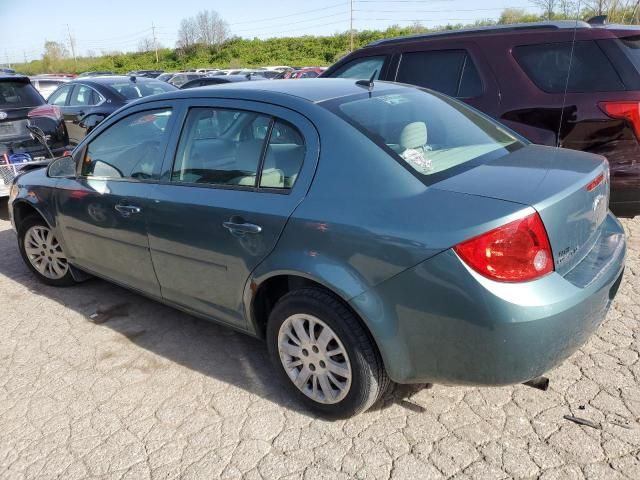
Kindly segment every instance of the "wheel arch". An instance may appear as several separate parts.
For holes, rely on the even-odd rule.
[[[384,361],[385,356],[383,355],[379,344],[366,320],[352,305],[349,298],[344,290],[335,288],[320,278],[307,272],[288,270],[282,270],[263,276],[258,279],[252,278],[247,283],[244,300],[246,316],[249,323],[249,328],[254,335],[262,339],[266,338],[266,328],[270,314],[279,299],[291,291],[303,288],[317,288],[337,298],[354,316],[358,320]]]

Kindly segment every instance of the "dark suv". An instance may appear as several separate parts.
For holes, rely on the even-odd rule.
[[[619,216],[640,215],[640,28],[616,25],[594,25],[584,22],[565,21],[512,25],[445,32],[388,39],[374,42],[350,54],[328,69],[322,76],[367,79],[375,74],[375,78],[413,84],[433,89],[458,98],[502,122],[535,143],[559,146],[606,155],[610,163],[612,188],[611,210]]]
[[[7,196],[9,192],[9,187],[17,172],[17,164],[30,161],[43,159],[52,155],[61,155],[68,144],[68,136],[60,110],[54,106],[48,105],[26,76],[0,73],[0,197]],[[51,150],[37,140],[29,129],[35,127],[41,129]]]

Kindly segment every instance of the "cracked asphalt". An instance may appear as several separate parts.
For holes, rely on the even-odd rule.
[[[6,200],[0,206],[0,478],[49,478],[160,479],[171,478],[280,479],[497,478],[592,479],[640,479],[640,220],[624,221],[629,247],[625,279],[610,314],[589,343],[550,374],[550,388],[546,393],[520,385],[502,388],[426,387],[397,388],[372,410],[348,421],[328,422],[312,417],[290,400],[274,376],[263,343],[214,324],[199,320],[97,279],[63,290],[39,284],[22,263],[6,214]],[[565,414],[591,421],[591,427],[564,419]]]

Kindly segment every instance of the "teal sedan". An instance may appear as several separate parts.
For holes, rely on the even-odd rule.
[[[172,92],[135,101],[112,114],[78,145],[73,154],[18,177],[11,188],[10,210],[22,256],[33,273],[46,284],[66,287],[95,275],[195,315],[265,339],[277,373],[307,407],[324,417],[347,417],[368,409],[392,382],[497,385],[531,381],[570,356],[599,327],[622,280],[626,248],[623,228],[609,211],[609,170],[605,158],[580,152],[535,146],[482,114],[447,96],[413,87],[384,82],[320,79],[301,82],[250,82]]]

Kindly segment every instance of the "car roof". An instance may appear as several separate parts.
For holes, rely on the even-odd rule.
[[[314,103],[332,99],[366,92],[366,88],[356,85],[357,81],[353,79],[320,78],[318,79],[306,79],[302,81],[289,80],[275,81],[257,81],[235,82],[202,87],[195,89],[178,90],[144,98],[148,101],[163,99],[206,97],[248,98],[250,93],[259,93],[262,100],[275,100],[279,97],[286,96],[294,97]],[[374,85],[374,91],[396,91],[400,89],[415,89],[415,87],[388,82],[376,81]]]
[[[132,76],[118,75],[120,76],[110,75],[112,76],[102,76],[90,77],[90,76],[79,78],[72,79],[71,82],[81,83],[85,83],[90,82],[106,86],[118,83],[129,81],[133,83]],[[159,81],[151,78],[143,77],[133,76],[135,78],[135,82],[154,82]]]
[[[562,30],[571,30],[575,29],[584,30],[592,29],[621,30],[623,26],[615,24],[590,24],[584,21],[564,20],[559,21],[549,21],[476,27],[454,30],[450,30],[382,39],[371,42],[363,47],[367,48],[402,43],[441,38],[465,36],[477,34],[505,34],[519,32],[547,30],[557,31]],[[637,26],[632,26],[631,29],[640,30]]]
[[[0,72],[0,81],[18,81],[28,83],[30,83],[29,77],[19,74],[15,74]]]

